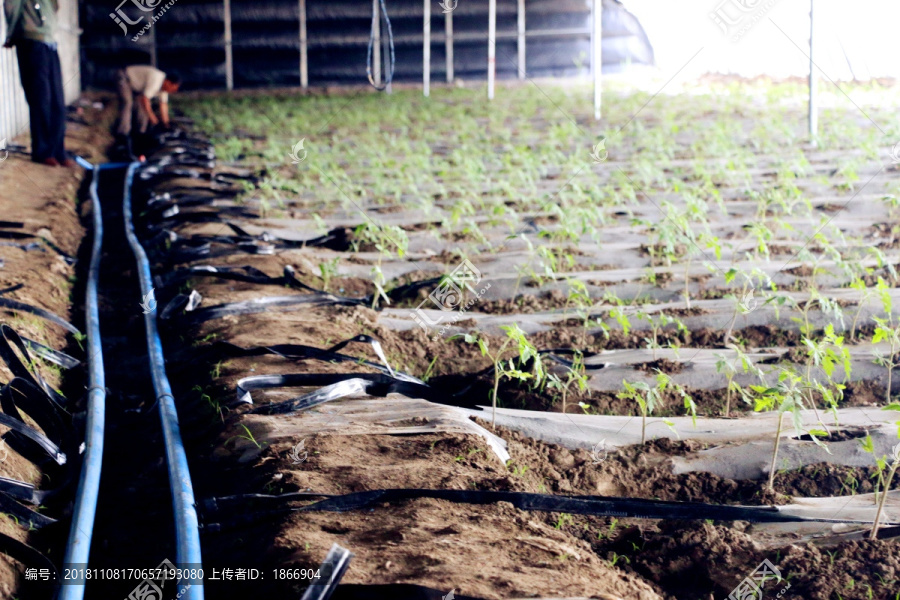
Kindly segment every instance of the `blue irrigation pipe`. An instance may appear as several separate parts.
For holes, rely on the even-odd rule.
[[[176,531],[176,566],[181,569],[202,569],[202,564],[198,520],[187,457],[180,433],[177,413],[171,388],[165,370],[165,360],[156,320],[155,306],[153,310],[145,311],[144,318],[152,378],[160,413],[172,496]],[[131,192],[135,169],[142,163],[136,162],[130,164],[126,172],[123,199],[123,213],[126,236],[137,261],[142,297],[148,298],[153,289],[149,260],[135,233],[132,219]],[[179,600],[203,600],[204,595],[201,578],[188,580],[182,579],[179,583]]]
[[[85,313],[87,345],[87,366],[89,373],[89,382],[85,439],[85,448],[64,564],[68,566],[87,566],[99,491],[104,440],[106,394],[104,364],[99,323],[98,292],[99,267],[103,242],[103,224],[100,204],[97,192],[100,170],[111,166],[103,165],[96,167],[79,158],[79,163],[93,171],[90,192],[94,231],[91,256],[86,287]],[[63,585],[59,600],[82,600],[84,593],[84,585]]]
[[[86,566],[88,562],[101,476],[105,425],[105,374],[99,322],[98,293],[99,268],[103,242],[103,226],[101,206],[97,192],[100,172],[106,169],[125,167],[129,163],[112,163],[94,166],[79,156],[75,160],[86,169],[92,171],[92,179],[89,189],[91,199],[94,233],[86,287],[85,313],[87,346],[87,365],[89,376],[87,415],[85,433],[85,447],[64,563],[68,566]],[[82,600],[84,593],[84,585],[62,585],[60,600]]]

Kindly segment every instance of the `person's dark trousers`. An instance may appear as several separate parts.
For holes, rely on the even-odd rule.
[[[39,163],[53,157],[61,163],[67,159],[64,146],[66,123],[66,110],[59,57],[55,46],[31,40],[16,40],[16,46],[21,80],[30,111],[30,124],[32,143],[32,160]]]

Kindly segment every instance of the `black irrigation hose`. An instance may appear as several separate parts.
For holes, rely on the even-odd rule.
[[[337,495],[292,493],[283,496],[241,495],[213,498],[202,501],[199,507],[204,534],[248,525],[277,516],[297,512],[344,512],[367,509],[379,504],[399,502],[421,498],[440,499],[456,503],[477,504],[481,505],[507,502],[521,510],[625,518],[685,520],[745,521],[760,523],[792,523],[801,522],[863,524],[872,524],[868,521],[800,517],[784,513],[777,507],[757,507],[722,505],[693,502],[680,502],[597,496],[565,496],[519,492],[499,491],[401,488],[376,490]],[[283,505],[312,497],[322,497],[325,499],[300,507],[292,507]]]
[[[69,402],[42,378],[36,369],[32,372],[26,364],[22,362],[12,347],[17,349],[28,365],[33,365],[26,343],[17,332],[7,325],[3,324],[0,328],[0,357],[7,365],[14,376],[24,379],[33,385],[40,387],[60,408]]]
[[[315,582],[308,586],[300,600],[329,600],[335,592],[353,557],[353,553],[337,544],[333,544],[319,569],[322,577],[328,579],[323,583]]]
[[[59,579],[56,567],[53,562],[40,552],[32,547],[4,534],[0,534],[0,553],[10,556],[25,565],[38,569],[45,569],[49,576],[47,581],[40,578],[34,581],[29,582],[46,589],[46,595],[55,597],[56,589]]]
[[[81,332],[74,326],[55,314],[35,306],[12,300],[0,297],[0,308],[5,308],[13,311],[26,312],[42,318],[60,326],[77,336],[82,336]]]
[[[29,354],[30,345],[6,324],[0,326],[0,358],[14,376],[10,382],[0,386],[0,424],[9,429],[1,438],[7,445],[41,470],[54,464],[63,469],[54,469],[55,488],[38,490],[33,484],[6,477],[0,477],[0,511],[14,516],[20,524],[37,529],[53,524],[57,521],[21,504],[40,505],[47,499],[68,488],[74,477],[74,468],[68,456],[77,456],[74,419],[61,407],[68,402],[49,386],[39,373]],[[56,359],[64,357],[78,363],[66,355],[37,344]],[[22,413],[26,414],[35,427],[25,421]],[[4,546],[0,542],[0,553]]]
[[[7,288],[0,290],[0,296],[16,291],[23,288],[25,284],[19,283],[11,286]]]
[[[27,348],[42,358],[63,368],[68,370],[82,365],[83,363],[77,359],[67,354],[49,347],[37,342],[24,337],[21,337]]]
[[[320,387],[314,391],[289,400],[260,406],[249,411],[258,414],[285,414],[302,411],[322,403],[355,394],[383,397],[391,393],[448,405],[458,405],[458,398],[467,392],[474,383],[454,392],[432,387],[408,374],[394,371],[387,362],[376,339],[364,335],[360,335],[326,349],[294,344],[282,344],[246,348],[224,341],[215,342],[176,361],[186,368],[201,358],[215,362],[228,358],[268,355],[274,355],[290,360],[314,359],[329,362],[352,362],[373,368],[381,372],[374,374],[347,373],[343,374],[327,373],[274,374],[247,376],[236,383],[236,399],[228,405],[232,407],[241,404],[254,404],[250,392],[257,389],[300,387]],[[353,341],[370,344],[383,362],[379,364],[337,352]],[[563,364],[572,364],[550,353],[566,353],[564,348],[539,351]],[[494,367],[490,367],[473,375],[473,379],[490,374]],[[607,365],[594,365],[591,369],[601,369]]]
[[[184,315],[183,319],[189,323],[196,324],[228,316],[234,316],[254,314],[268,311],[273,309],[287,311],[293,310],[301,306],[342,305],[359,305],[360,301],[354,299],[342,298],[326,293],[261,297],[248,300],[198,309]]]
[[[394,42],[391,24],[387,11],[384,0],[379,0],[381,10],[379,11],[383,17],[386,24],[390,53],[390,59],[389,68],[384,74],[384,84],[379,86],[373,77],[372,60],[373,49],[375,41],[376,30],[379,25],[378,18],[378,13],[373,6],[372,24],[367,51],[367,76],[370,84],[378,90],[385,90],[391,83],[393,78],[395,67],[395,59]]]

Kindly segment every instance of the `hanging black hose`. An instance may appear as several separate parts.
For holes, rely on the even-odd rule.
[[[376,29],[379,25],[378,13],[373,5],[372,25],[367,53],[367,74],[370,84],[378,90],[384,90],[391,84],[394,72],[395,64],[395,59],[394,44],[391,23],[386,10],[385,0],[379,0],[382,14],[386,25],[390,54],[389,68],[385,71],[384,84],[379,86],[373,77],[372,70],[372,58]]]

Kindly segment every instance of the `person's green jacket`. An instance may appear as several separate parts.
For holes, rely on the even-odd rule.
[[[57,0],[4,0],[4,8],[7,26],[7,44],[15,45],[18,40],[32,40],[50,43],[55,42],[55,33],[57,22],[57,14],[58,7]]]

